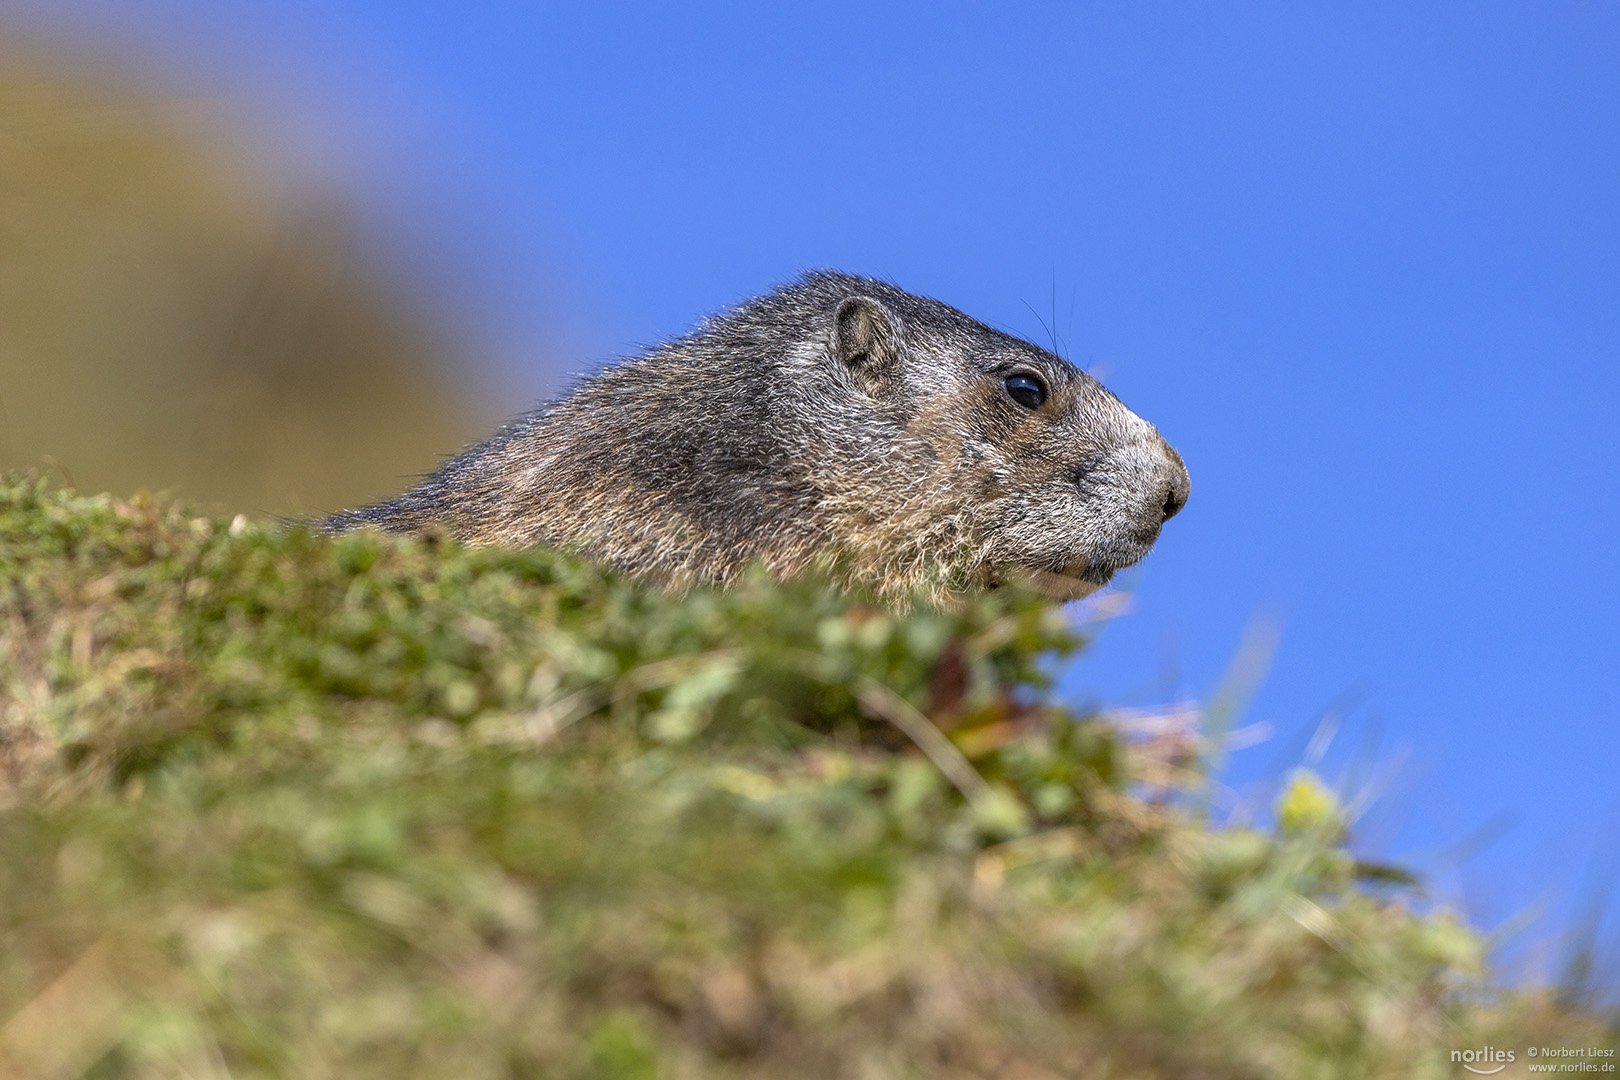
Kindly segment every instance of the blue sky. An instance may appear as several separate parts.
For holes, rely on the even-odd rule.
[[[1331,778],[1400,766],[1357,838],[1370,851],[1415,862],[1487,927],[1544,910],[1517,950],[1535,963],[1618,856],[1620,782],[1620,8],[1599,3],[658,5],[159,0],[0,0],[0,18],[125,58],[181,89],[234,99],[250,135],[349,193],[368,222],[374,253],[473,327],[480,375],[519,412],[573,371],[688,327],[703,314],[817,265],[883,276],[1042,342],[1048,332],[1179,447],[1193,475],[1192,501],[1131,580],[1136,611],[1111,623],[1065,684],[1106,703],[1143,705],[1213,691],[1256,615],[1281,623],[1280,646],[1245,718],[1274,725],[1277,738],[1231,759],[1233,787],[1275,778],[1303,759],[1325,708],[1348,711],[1321,764]]]

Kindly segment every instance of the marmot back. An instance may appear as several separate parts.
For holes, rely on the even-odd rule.
[[[1147,553],[1164,522],[1185,504],[1190,481],[1179,456],[1158,433],[1088,375],[1053,353],[979,323],[944,304],[872,279],[816,271],[706,321],[699,329],[611,367],[449,461],[412,490],[374,506],[332,516],[323,528],[338,531],[369,525],[402,532],[438,525],[471,544],[564,545],[625,571],[677,587],[730,581],[756,562],[780,579],[821,568],[895,599],[925,586],[937,595],[1016,580],[1063,598],[1086,595]]]

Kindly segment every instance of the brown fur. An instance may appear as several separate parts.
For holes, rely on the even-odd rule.
[[[822,569],[896,600],[922,587],[939,600],[967,588],[1016,580],[1063,598],[1086,594],[1144,554],[1187,496],[1187,470],[1159,433],[1067,360],[974,321],[954,309],[871,279],[819,271],[711,319],[699,329],[605,370],[451,460],[410,492],[327,520],[331,532],[370,524],[395,531],[439,525],[472,544],[567,545],[625,571],[676,586],[729,582],[755,562],[779,579]],[[1018,375],[1039,380],[1046,397],[1035,409],[1014,399],[1007,378]]]

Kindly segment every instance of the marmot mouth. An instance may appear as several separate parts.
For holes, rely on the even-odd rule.
[[[1075,579],[1098,588],[1107,585],[1118,570],[1133,563],[1134,559],[1121,560],[1116,558],[1079,556],[1071,559],[1065,564],[1053,571],[1060,576]]]
[[[1088,562],[1076,572],[1076,567],[1072,565],[1064,568],[1061,576],[1072,577],[1100,588],[1108,584],[1116,572],[1117,567],[1107,563],[1092,563]]]
[[[1115,571],[1114,567],[1085,560],[1077,560],[1063,567],[1061,572],[1028,567],[1008,567],[998,575],[1006,581],[1042,595],[1063,601],[1079,599],[1089,596],[1108,584]]]

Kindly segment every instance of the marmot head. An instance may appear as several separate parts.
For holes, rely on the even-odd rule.
[[[974,321],[947,305],[865,279],[841,278],[847,294],[832,308],[827,359],[868,407],[900,425],[888,454],[896,466],[894,481],[907,487],[891,493],[888,535],[876,542],[904,551],[893,529],[916,528],[921,542],[954,546],[955,572],[980,585],[1016,582],[1066,600],[1089,594],[1150,551],[1163,523],[1180,511],[1189,496],[1189,476],[1181,458],[1153,426],[1130,411],[1100,383],[1058,355]],[[861,471],[872,480],[871,462]]]

